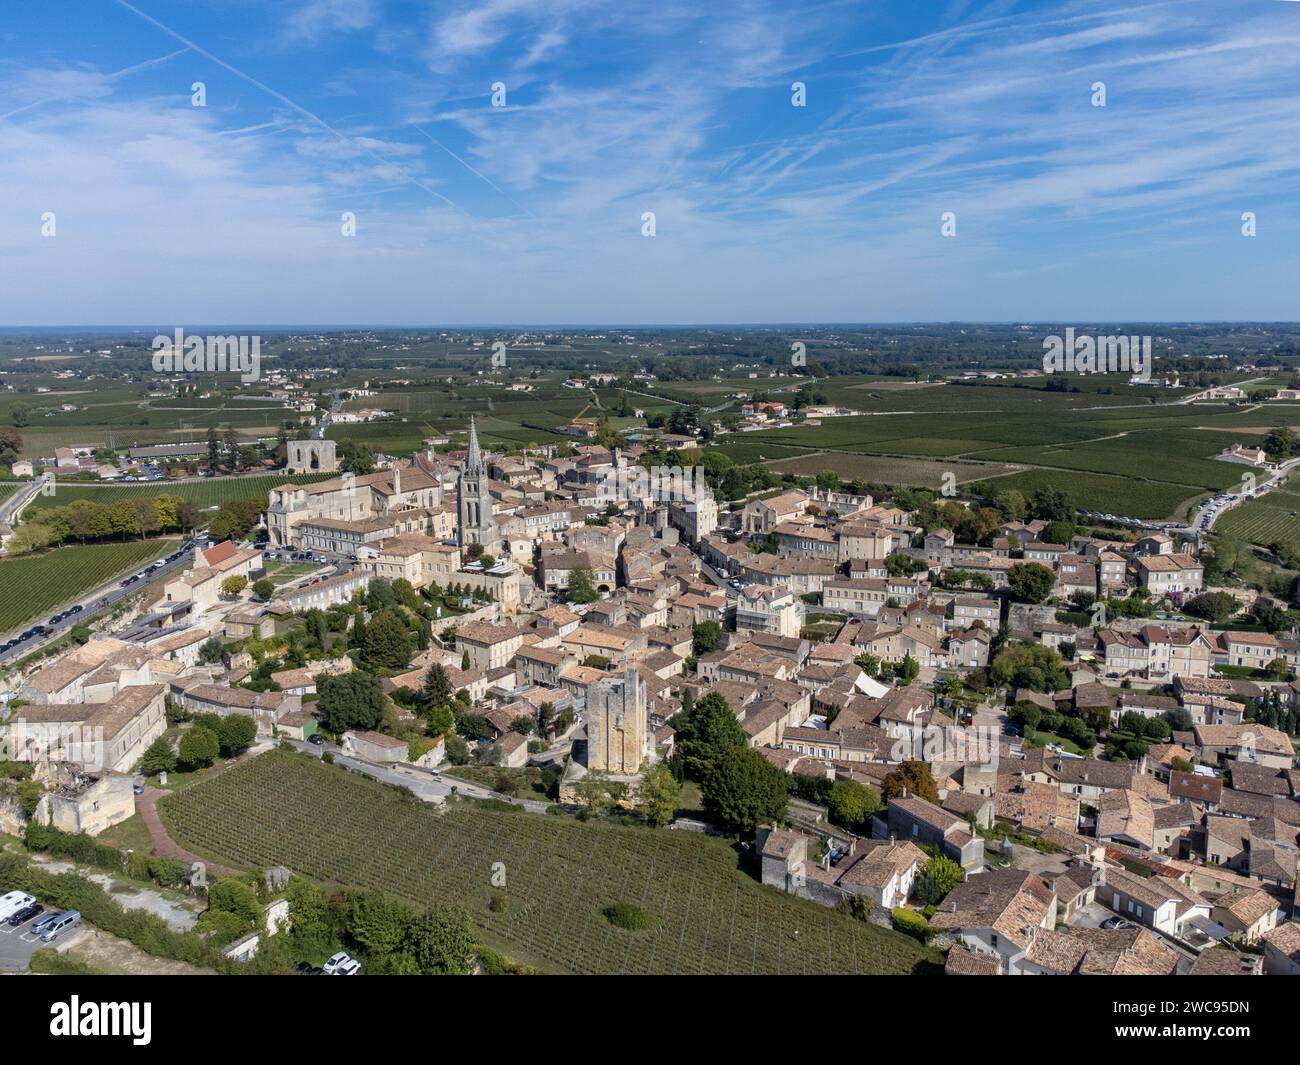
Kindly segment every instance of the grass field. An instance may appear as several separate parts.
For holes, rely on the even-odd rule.
[[[263,476],[232,477],[191,480],[180,483],[166,481],[113,485],[98,485],[70,483],[56,483],[54,495],[37,495],[27,509],[36,509],[64,506],[81,499],[109,505],[122,499],[151,498],[164,494],[176,495],[204,508],[216,506],[229,501],[254,497],[265,500],[270,489],[285,482],[306,483],[332,476],[319,474],[294,475],[275,474]]]
[[[278,587],[307,574],[319,570],[321,567],[313,563],[289,563],[277,561],[266,561],[263,567],[268,578]]]
[[[632,828],[537,814],[498,811],[458,804],[442,814],[393,790],[302,755],[277,748],[161,802],[163,818],[175,841],[213,860],[239,867],[284,866],[322,882],[383,889],[417,904],[451,900],[467,907],[489,944],[546,971],[591,974],[760,974],[905,973],[934,970],[940,956],[916,941],[763,886],[738,870],[735,852],[722,840],[681,832]],[[633,902],[653,914],[653,928],[632,934],[611,926],[602,909],[619,901]],[[504,862],[509,908],[504,914],[488,909],[492,863]]]
[[[0,561],[0,586],[5,592],[0,598],[0,632],[7,632],[33,619],[42,618],[56,606],[81,595],[121,574],[134,570],[173,549],[177,542],[174,538],[157,538],[140,542],[64,547],[38,555]]]

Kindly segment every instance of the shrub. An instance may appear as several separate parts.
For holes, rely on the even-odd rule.
[[[639,931],[647,929],[653,924],[652,917],[644,910],[633,904],[625,902],[618,902],[605,908],[604,915],[610,924],[628,931]]]
[[[924,904],[931,905],[939,903],[962,879],[962,869],[955,861],[943,856],[930,857],[916,879],[914,890],[915,897]]]
[[[913,936],[924,942],[929,939],[931,932],[928,921],[922,915],[900,907],[892,909],[892,922],[895,929]]]
[[[491,898],[489,904],[490,910],[495,913],[503,913],[507,911],[509,906],[508,896],[496,892]]]

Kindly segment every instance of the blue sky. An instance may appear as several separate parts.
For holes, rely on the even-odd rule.
[[[1300,318],[1300,3],[1273,0],[1038,3],[1005,1],[839,2],[604,0],[10,0],[0,15],[0,324],[314,323],[457,324],[1290,319]],[[1240,235],[1244,211],[1256,213],[1258,236]],[[956,213],[957,236],[940,236],[944,211]],[[807,107],[791,106],[792,82],[805,83]],[[206,84],[206,108],[191,106],[191,84]],[[506,84],[506,108],[491,106],[492,83]],[[1105,82],[1107,107],[1091,106],[1095,81]],[[340,233],[345,211],[356,214],[356,236]],[[656,236],[641,235],[645,211],[656,214]],[[40,235],[44,213],[54,212],[56,236]]]

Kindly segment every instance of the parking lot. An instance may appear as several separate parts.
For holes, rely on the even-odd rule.
[[[17,927],[12,927],[6,922],[0,925],[0,970],[15,971],[22,971],[28,968],[31,955],[43,946],[56,947],[62,951],[73,944],[84,934],[84,926],[80,926],[70,932],[66,933],[53,943],[43,945],[37,936],[30,930],[33,922],[49,914],[48,910]]]

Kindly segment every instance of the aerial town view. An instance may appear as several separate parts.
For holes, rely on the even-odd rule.
[[[0,973],[65,976],[300,975],[1153,976],[1161,983],[1109,985],[1094,1012],[1106,1037],[1242,1040],[1266,1020],[1247,1006],[1272,980],[1218,987],[1195,1028],[1206,987],[1180,978],[1300,975],[1300,214],[1300,4],[1184,2],[686,3],[462,0],[50,0],[0,17],[0,615]],[[67,998],[64,981],[4,981],[45,995],[37,1031],[150,1039],[131,1016]],[[1006,1002],[988,979],[957,985],[990,1015]],[[79,995],[139,998],[145,984],[84,982]]]

